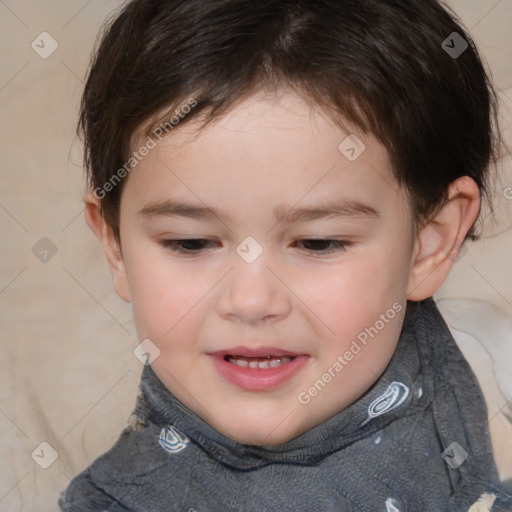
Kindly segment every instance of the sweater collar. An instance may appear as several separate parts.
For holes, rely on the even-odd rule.
[[[431,371],[435,362],[432,354],[433,348],[443,342],[439,339],[443,332],[443,321],[432,298],[416,303],[408,302],[404,322],[394,355],[383,373],[377,381],[362,397],[334,416],[286,443],[269,446],[254,446],[239,443],[221,434],[182,404],[162,383],[149,365],[144,367],[136,411],[142,412],[143,420],[159,427],[171,429],[173,438],[189,439],[200,447],[213,458],[225,465],[246,470],[264,466],[273,463],[290,463],[302,465],[309,465],[316,462],[364,437],[376,436],[378,431],[398,418],[428,407],[433,398]],[[426,323],[425,316],[431,316]]]

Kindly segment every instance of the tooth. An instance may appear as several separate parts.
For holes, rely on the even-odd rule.
[[[244,360],[240,359],[233,358],[229,358],[228,362],[229,362],[238,366],[243,367],[248,367],[248,362]]]
[[[255,361],[253,360],[249,361],[245,358],[229,357],[227,361],[240,367],[255,369],[263,369],[276,368],[280,366],[289,363],[294,357],[286,356],[275,357],[271,356],[267,356],[265,360],[259,361]]]

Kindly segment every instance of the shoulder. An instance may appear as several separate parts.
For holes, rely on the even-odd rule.
[[[69,485],[66,490],[61,493],[58,502],[61,511],[66,512],[103,512],[108,510],[110,512],[129,512],[129,510],[107,494],[92,482],[88,468],[74,478]]]
[[[188,478],[188,473],[184,468],[193,466],[193,462],[195,450],[191,447],[181,453],[174,447],[174,452],[168,447],[171,441],[168,428],[151,424],[143,428],[137,429],[126,427],[110,450],[97,458],[93,463],[74,478],[65,491],[60,494],[59,505],[63,512],[102,512],[106,509],[110,512],[122,512],[139,510],[136,505],[142,494],[150,493],[163,484],[154,475],[166,475],[173,474],[175,479]]]

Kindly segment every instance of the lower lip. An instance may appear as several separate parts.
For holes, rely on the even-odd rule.
[[[257,368],[241,367],[227,361],[221,356],[211,356],[218,372],[226,379],[233,384],[243,389],[253,391],[262,391],[274,388],[282,384],[296,374],[310,356],[303,355],[295,356],[293,360],[278,367],[265,369]]]

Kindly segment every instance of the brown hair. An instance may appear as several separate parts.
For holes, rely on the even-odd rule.
[[[119,239],[119,204],[125,175],[131,170],[126,164],[133,156],[133,142],[145,126],[145,136],[174,109],[180,124],[166,122],[168,131],[202,115],[206,124],[249,96],[263,89],[291,88],[313,106],[323,109],[341,127],[346,120],[364,132],[370,132],[386,147],[396,179],[408,195],[415,222],[424,222],[445,200],[449,183],[462,176],[471,176],[490,204],[490,165],[498,160],[502,140],[498,125],[496,93],[472,41],[452,11],[434,0],[130,0],[105,28],[90,68],[81,105],[79,134],[83,136],[90,189],[100,191],[103,215]],[[451,54],[446,48],[461,48],[468,43],[460,55]],[[473,227],[467,237],[477,238]],[[182,115],[185,104],[194,105]]]

